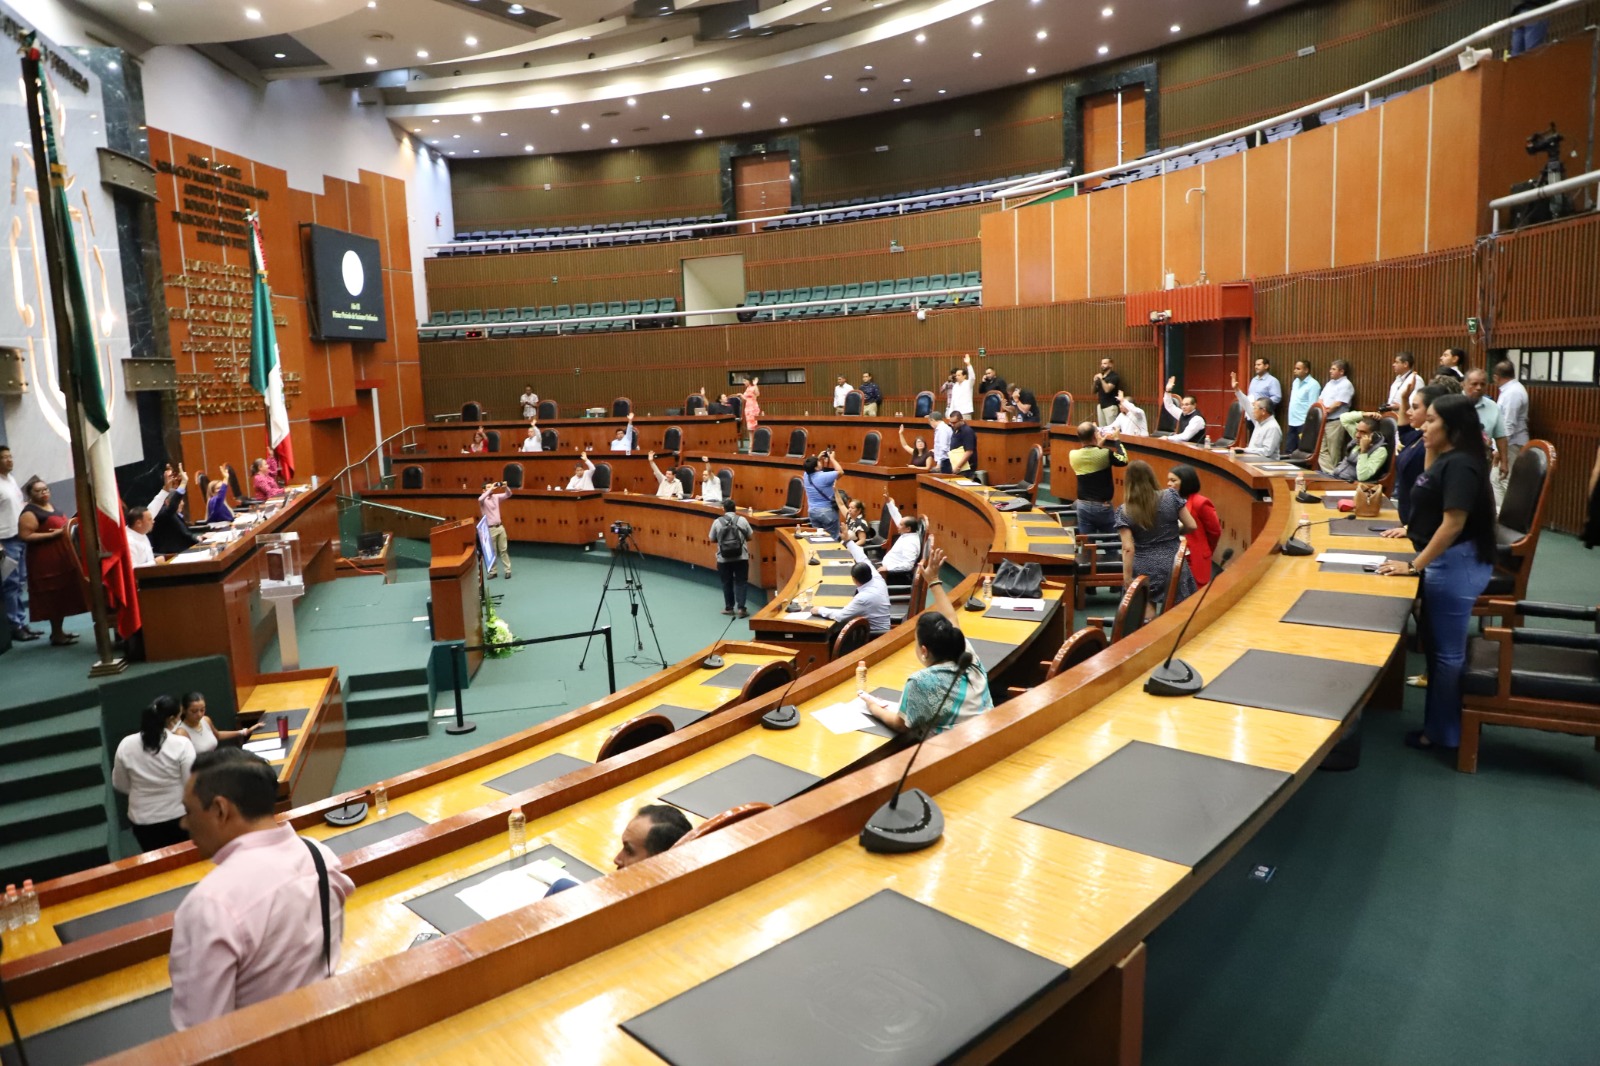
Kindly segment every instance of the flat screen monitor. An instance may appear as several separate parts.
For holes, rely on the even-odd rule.
[[[387,339],[387,329],[379,241],[319,225],[310,225],[310,250],[315,298],[314,335],[319,340],[383,341]]]

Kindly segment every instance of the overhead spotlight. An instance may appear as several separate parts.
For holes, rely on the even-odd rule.
[[[525,14],[525,9],[523,5],[519,3],[511,3],[507,10],[509,15],[518,16]]]
[[[869,87],[863,86],[858,90],[862,93],[869,93]]]
[[[983,15],[981,14],[975,14],[971,17],[970,22],[972,26],[977,27],[983,25],[984,21]]]
[[[480,154],[481,150],[477,149],[472,149],[473,154]]]
[[[787,124],[789,120],[788,120],[787,116],[780,116],[779,120],[780,124]]]
[[[893,97],[892,102],[897,104],[903,101],[900,97]]]
[[[262,17],[261,12],[254,8],[245,8],[243,13],[247,20],[256,21],[260,21]]]
[[[708,93],[711,91],[711,87],[708,85],[704,85],[706,86],[702,86],[701,91],[704,93]]]
[[[534,151],[534,144],[527,144],[523,147],[525,152],[530,152]]]
[[[972,58],[977,59],[982,58],[982,53],[977,51],[972,53]]]
[[[437,124],[441,122],[441,119],[437,118],[433,118],[431,123]]]
[[[505,131],[501,131],[499,134],[500,137],[508,137],[509,133]]]
[[[628,97],[626,101],[628,106],[636,106],[637,102],[636,98],[632,97]]]
[[[483,117],[479,114],[475,114],[471,116],[471,121],[475,123],[481,123]]]
[[[421,128],[413,128],[412,132],[414,133],[418,133],[422,132]]]
[[[834,76],[831,74],[825,74],[823,77],[824,80],[833,80]]]
[[[140,0],[136,7],[142,12],[149,13],[154,11],[154,5],[148,0]]]
[[[287,58],[286,53],[278,52],[274,54],[274,58],[277,59],[282,60]]]
[[[1101,11],[1101,16],[1104,18],[1108,18],[1113,16],[1114,11],[1111,6],[1104,6]]]
[[[1247,0],[1247,6],[1253,7],[1259,5],[1260,0]]]
[[[937,94],[943,95],[947,93],[946,89],[940,88],[942,89],[937,90]]]
[[[1110,49],[1108,45],[1102,45],[1098,47],[1097,52],[1100,55],[1104,55],[1108,54]]]
[[[867,71],[871,71],[874,69],[873,65],[869,64],[865,65],[863,69]]]
[[[428,143],[435,145],[439,143],[438,139],[430,139]]]
[[[553,115],[560,115],[560,108],[551,108],[549,113]]]
[[[1035,35],[1036,39],[1041,41],[1047,39],[1048,35],[1048,31],[1040,28]]]
[[[618,144],[618,138],[612,137],[609,142],[614,145]]]
[[[752,107],[752,103],[747,100],[741,102],[741,107],[744,109],[749,109]]]
[[[378,5],[376,0],[367,0],[366,8],[371,9],[376,9]]]
[[[902,79],[902,84],[910,84],[912,80],[909,76]]]
[[[377,58],[372,56],[366,56],[365,61],[366,65],[373,66],[378,64]]]
[[[1026,69],[1026,73],[1030,76],[1036,74],[1038,68],[1030,66]]]
[[[703,135],[704,132],[702,128],[696,128],[694,132],[697,136],[699,135]]]
[[[589,123],[586,122],[582,123],[580,128],[585,131],[589,130],[591,128]]]
[[[447,154],[451,156],[455,156],[457,154],[454,150],[450,150]]]
[[[914,39],[916,43],[925,43],[927,39],[926,33],[918,33]]]
[[[425,59],[429,58],[429,52],[426,50],[418,50],[416,54],[417,58],[421,59]]]
[[[1181,26],[1178,24],[1174,24],[1170,26],[1170,32],[1175,33],[1175,34],[1181,32]]]
[[[451,135],[453,139],[460,139],[461,135],[459,133]]]
[[[671,114],[661,114],[661,121],[669,121],[671,118]]]
[[[469,47],[476,47],[478,43],[478,39],[474,36],[467,36],[465,39],[465,45]]]

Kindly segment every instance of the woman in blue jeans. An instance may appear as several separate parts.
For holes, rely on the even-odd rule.
[[[1413,484],[1407,535],[1418,552],[1412,562],[1385,562],[1378,571],[1385,574],[1420,574],[1422,610],[1428,678],[1424,729],[1406,735],[1406,744],[1417,749],[1455,749],[1459,744],[1463,673],[1472,608],[1490,580],[1495,547],[1495,516],[1487,447],[1473,402],[1463,395],[1451,394],[1433,400],[1422,423],[1422,443],[1426,450],[1425,468]]]
[[[832,450],[829,446],[818,456],[807,457],[804,461],[802,479],[808,506],[808,520],[815,527],[828,533],[836,539],[840,537],[840,517],[835,505],[835,487],[839,474],[839,468]]]

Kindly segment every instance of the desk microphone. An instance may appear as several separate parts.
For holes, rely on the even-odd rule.
[[[762,716],[761,721],[764,728],[779,730],[793,729],[800,724],[800,717],[797,707],[786,702],[790,691],[798,680],[809,670],[816,660],[816,655],[811,655],[807,660],[805,667],[796,673],[780,698],[780,705]]]
[[[1145,682],[1144,689],[1147,694],[1162,696],[1174,696],[1191,695],[1200,691],[1204,684],[1199,672],[1183,660],[1173,658],[1189,626],[1197,615],[1204,600],[1221,575],[1223,568],[1233,556],[1235,550],[1229,547],[1213,564],[1213,572],[1180,631],[1165,662],[1153,671]],[[1174,572],[1171,579],[1176,581],[1180,575]]]
[[[345,827],[355,825],[363,821],[367,815],[369,807],[364,798],[371,793],[350,793],[342,807],[325,813],[324,819],[327,824],[337,827]]]
[[[957,680],[961,679],[974,662],[971,651],[964,653],[955,663],[956,669],[950,683],[937,705],[939,711],[924,729],[890,800],[875,812],[861,830],[858,841],[863,848],[872,853],[905,853],[923,849],[938,841],[943,836],[944,822],[942,812],[931,796],[920,789],[902,790],[922,746],[933,732]]]
[[[1316,550],[1308,541],[1300,539],[1303,532],[1315,525],[1324,525],[1353,518],[1354,513],[1341,513],[1330,518],[1313,522],[1308,518],[1301,518],[1294,533],[1286,540],[1281,549],[1283,555],[1294,557],[1312,556]]]

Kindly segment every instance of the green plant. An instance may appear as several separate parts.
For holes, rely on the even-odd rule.
[[[516,638],[509,625],[494,612],[492,604],[485,598],[484,605],[484,632],[486,648],[485,653],[488,657],[506,657],[521,649],[509,646]]]

